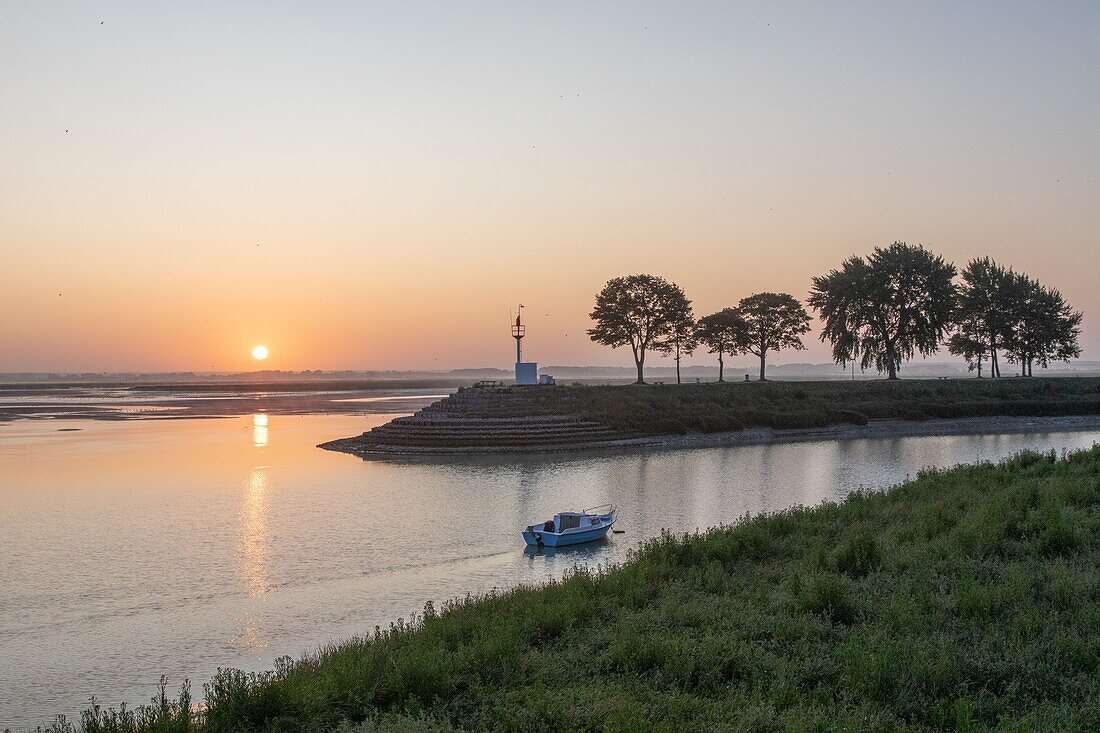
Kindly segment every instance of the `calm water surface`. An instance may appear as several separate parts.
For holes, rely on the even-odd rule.
[[[94,695],[106,704],[145,702],[163,673],[173,686],[188,677],[199,687],[219,667],[268,668],[276,656],[298,654],[422,610],[424,602],[555,578],[573,564],[619,562],[640,541],[666,529],[689,532],[754,513],[842,498],[856,487],[885,488],[924,468],[1003,457],[1020,450],[1087,447],[1100,439],[1098,432],[909,438],[524,458],[490,457],[455,460],[370,462],[317,449],[318,442],[362,431],[393,416],[256,415],[243,418],[114,422],[25,420],[0,425],[0,726],[21,729],[79,709]],[[562,509],[587,507],[606,502],[619,504],[622,534],[585,548],[553,554],[525,554],[519,528]]]

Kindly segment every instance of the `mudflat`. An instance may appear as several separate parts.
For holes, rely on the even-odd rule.
[[[72,384],[0,384],[0,423],[20,419],[53,419],[130,420],[228,417],[263,412],[274,414],[369,414],[413,411],[449,394],[466,380],[319,380],[294,382],[261,382],[133,384],[118,383]]]

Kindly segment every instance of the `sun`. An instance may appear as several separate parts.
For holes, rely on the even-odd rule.
[[[264,360],[269,356],[269,351],[267,347],[263,345],[256,345],[252,350],[252,355],[254,359],[259,360]]]

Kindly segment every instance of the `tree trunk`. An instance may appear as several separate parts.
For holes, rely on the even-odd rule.
[[[721,351],[718,352],[719,368],[719,375],[718,382],[724,382],[723,375],[723,355]]]
[[[762,351],[759,357],[760,361],[759,380],[763,382],[763,381],[767,381],[765,375],[765,366],[766,352]]]
[[[677,348],[675,359],[676,367],[676,380],[678,385],[681,384],[680,362],[681,358],[679,351]]]
[[[892,342],[887,342],[885,349],[886,353],[887,369],[887,380],[897,380],[897,367],[894,347]]]
[[[645,353],[643,349],[636,358],[637,376],[636,384],[644,384],[644,365]]]

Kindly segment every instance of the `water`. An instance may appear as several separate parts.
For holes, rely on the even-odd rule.
[[[95,695],[106,704],[145,702],[162,673],[175,685],[186,676],[198,687],[220,666],[267,669],[277,655],[294,655],[418,612],[426,602],[554,578],[575,563],[619,562],[640,541],[667,529],[682,532],[735,521],[743,515],[842,498],[854,488],[885,488],[927,467],[998,458],[1026,449],[1087,447],[1100,439],[1100,431],[977,436],[925,437],[601,454],[371,462],[314,448],[316,443],[362,431],[392,415],[257,415],[243,417],[112,422],[51,420],[0,423],[0,726],[21,729],[47,721],[56,713],[74,714]],[[518,529],[561,509],[587,507],[607,502],[619,505],[621,533],[602,543],[554,554],[525,554]]]

